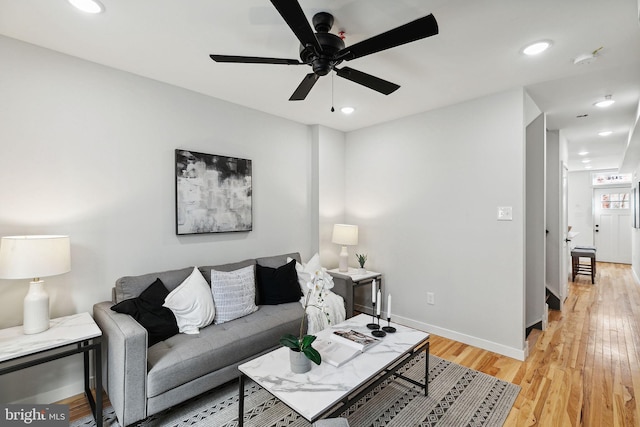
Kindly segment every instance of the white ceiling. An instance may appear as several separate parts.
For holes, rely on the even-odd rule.
[[[347,62],[345,65],[402,85],[395,93],[385,96],[337,76],[334,80],[333,104],[337,108],[347,105],[357,108],[351,116],[329,111],[332,104],[332,76],[321,77],[305,101],[289,102],[288,98],[309,70],[306,66],[214,63],[207,55],[218,54],[297,58],[299,46],[295,36],[268,0],[221,1],[213,0],[101,0],[107,11],[98,15],[87,15],[73,9],[66,0],[0,0],[0,34],[307,124],[322,124],[345,132],[516,87],[525,87],[539,107],[547,113],[547,128],[561,129],[569,141],[570,171],[584,168],[576,152],[587,149],[594,169],[619,167],[640,98],[640,30],[637,0],[339,0],[301,0],[301,5],[309,19],[318,11],[328,11],[336,17],[332,32],[345,30],[347,46],[433,12],[441,28],[439,35]],[[542,39],[553,39],[553,48],[539,57],[526,57],[519,52],[527,43]],[[573,65],[573,58],[601,47],[597,60],[587,65]],[[598,110],[592,104],[610,93],[617,102],[609,110]],[[612,137],[597,137],[598,130],[613,129]],[[576,115],[589,114],[587,118],[577,119]]]

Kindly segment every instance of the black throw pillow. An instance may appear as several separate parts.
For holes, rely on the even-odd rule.
[[[256,277],[258,286],[259,302],[260,305],[275,305],[279,304],[299,301],[302,293],[298,283],[298,276],[295,268],[296,260],[292,261],[278,268],[273,268],[256,265]]]
[[[162,306],[169,292],[161,280],[159,278],[141,293],[138,297],[125,300],[111,307],[111,310],[121,313],[130,315],[148,331],[148,345],[149,347],[174,335],[179,332],[175,317],[171,310]]]

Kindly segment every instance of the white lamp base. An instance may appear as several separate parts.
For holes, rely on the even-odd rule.
[[[45,289],[43,280],[35,280],[30,283],[29,290],[24,300],[23,325],[23,330],[24,334],[36,334],[45,331],[49,328],[49,297]]]
[[[348,272],[348,257],[349,257],[348,253],[347,246],[342,246],[341,253],[340,251],[339,258],[339,272]]]

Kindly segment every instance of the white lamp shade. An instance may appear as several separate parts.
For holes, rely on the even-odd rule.
[[[65,273],[70,271],[70,240],[68,236],[50,235],[35,235],[33,236],[14,236],[2,237],[0,244],[0,278],[7,279],[28,279],[52,276]]]
[[[338,244],[348,246],[358,245],[358,226],[354,225],[342,224],[335,224],[333,229],[332,242]]]

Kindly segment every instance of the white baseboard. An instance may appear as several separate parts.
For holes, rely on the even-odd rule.
[[[522,361],[526,359],[527,351],[526,347],[522,349],[518,349],[510,347],[497,343],[443,328],[395,315],[394,314],[393,322],[447,338],[493,352]]]

